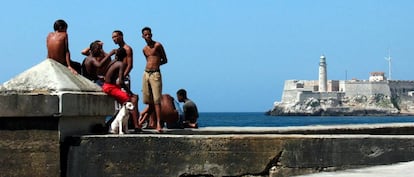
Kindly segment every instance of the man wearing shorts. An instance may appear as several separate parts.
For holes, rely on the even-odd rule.
[[[132,93],[128,87],[127,88],[123,82],[122,83],[123,79],[124,75],[123,76],[125,66],[123,62],[115,60],[113,60],[109,65],[107,71],[105,75],[105,81],[102,87],[103,92],[114,98],[118,103],[123,104],[128,101],[133,103],[134,107],[133,111],[131,112],[132,114],[132,118],[134,125],[135,131],[139,131],[141,130],[138,124],[138,107],[137,103],[138,101],[138,97],[137,95]]]
[[[156,131],[161,132],[162,130],[160,114],[161,116],[161,107],[162,85],[162,79],[160,70],[160,66],[167,63],[167,59],[165,51],[161,43],[152,40],[151,28],[145,26],[142,30],[142,38],[146,41],[147,45],[143,49],[143,53],[146,59],[146,65],[143,77],[143,85],[142,89],[143,95],[143,102],[148,105],[142,113],[141,112],[142,117],[140,119],[139,124],[141,125],[143,121],[147,119],[155,110],[156,122]]]

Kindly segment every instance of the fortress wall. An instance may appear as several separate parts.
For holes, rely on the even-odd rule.
[[[286,80],[285,83],[283,92],[282,97],[282,103],[295,103],[299,101],[300,100],[300,96],[301,92],[310,92],[315,91],[315,83],[317,87],[317,81],[311,80]]]
[[[295,90],[297,89],[309,91],[316,91],[314,87],[318,85],[317,81],[313,80],[287,80],[285,81],[284,90]]]
[[[320,93],[321,97],[320,95],[320,99],[326,100],[329,99],[336,99],[338,100],[342,98],[344,94],[345,93],[339,92],[323,92],[325,93]]]
[[[315,92],[305,91],[307,92],[302,92],[298,94],[298,102],[303,102],[308,99],[311,98],[320,99],[321,95],[319,92]]]
[[[382,94],[386,95],[391,96],[390,88],[388,84],[388,82],[379,82],[359,81],[347,81],[345,85],[345,89],[346,91],[345,96],[352,97],[358,95],[365,95],[367,96],[377,94]]]
[[[284,90],[289,90],[296,89],[297,85],[297,82],[299,81],[295,80],[286,80],[284,86]]]
[[[408,92],[410,91],[414,91],[414,81],[389,81],[390,88],[393,95],[397,95],[401,97],[405,97],[408,96]]]
[[[295,90],[285,90],[283,91],[282,100],[281,99],[282,103],[293,103],[297,102],[297,99],[299,91]]]
[[[310,98],[314,98],[320,100],[336,99],[339,100],[343,97],[344,93],[342,92],[301,92],[299,95],[298,101],[301,102],[302,102]]]
[[[339,80],[328,80],[327,85],[327,91],[330,92],[340,91],[339,88],[340,87],[339,84],[340,86],[339,82],[340,84]]]

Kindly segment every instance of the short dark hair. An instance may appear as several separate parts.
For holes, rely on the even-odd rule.
[[[55,21],[54,25],[54,29],[55,31],[65,29],[66,27],[66,30],[68,26],[67,24],[64,20],[60,19],[59,19]]]
[[[90,44],[90,49],[92,56],[96,57],[99,56],[100,53],[97,51],[100,51],[102,46],[99,44],[101,42],[95,41]]]
[[[113,33],[116,33],[120,35],[121,36],[123,36],[123,32],[119,30],[114,30]]]
[[[150,27],[144,27],[141,32],[143,33],[143,32],[147,30],[151,33],[153,33],[150,31],[152,31]]]
[[[187,93],[185,89],[180,89],[177,91],[177,95],[184,97],[182,98],[187,98]]]

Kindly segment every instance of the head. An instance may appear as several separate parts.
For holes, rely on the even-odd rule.
[[[112,37],[112,38],[115,44],[119,44],[123,43],[123,32],[119,30],[115,30],[114,32],[113,30]]]
[[[142,30],[142,37],[145,41],[149,42],[147,41],[152,41],[152,32],[150,27],[144,27]]]
[[[96,42],[100,44],[102,47],[104,43],[103,42],[99,40],[95,40],[94,42]]]
[[[54,26],[54,30],[57,31],[62,32],[66,32],[66,31],[68,27],[67,23],[63,20],[61,19],[59,19],[55,21]]]
[[[115,60],[122,61],[123,61],[126,56],[127,56],[126,51],[123,47],[121,47],[117,49],[115,58],[117,59]]]
[[[93,57],[97,57],[100,56],[102,49],[102,44],[101,42],[97,40],[97,41],[92,42],[90,45],[90,51]]]
[[[177,98],[179,102],[184,102],[187,98],[187,93],[185,89],[179,89],[177,92]]]
[[[132,111],[134,108],[134,106],[132,102],[125,102],[124,104],[126,109]]]

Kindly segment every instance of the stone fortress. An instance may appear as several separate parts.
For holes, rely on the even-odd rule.
[[[380,116],[389,115],[414,115],[414,81],[410,80],[395,80],[387,79],[384,72],[371,72],[368,80],[360,80],[356,79],[346,80],[328,80],[327,71],[326,56],[321,55],[319,65],[319,80],[286,80],[284,86],[281,102],[275,102],[273,108],[268,113],[271,115],[302,115],[351,116],[363,116],[376,115]]]

